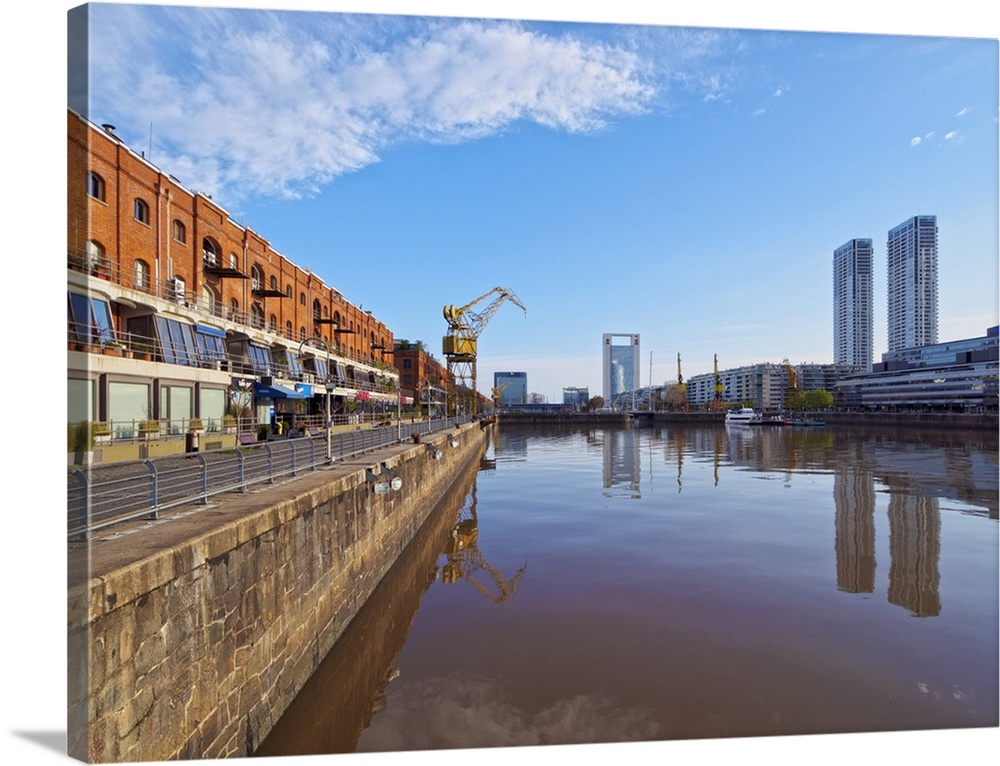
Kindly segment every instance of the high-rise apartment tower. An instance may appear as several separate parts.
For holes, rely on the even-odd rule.
[[[873,248],[871,239],[853,239],[833,251],[833,327],[834,363],[850,364],[862,372],[870,372],[873,356]]]
[[[936,216],[913,216],[888,232],[887,247],[887,284],[888,290],[887,313],[888,351],[936,344],[938,340],[938,233]]]

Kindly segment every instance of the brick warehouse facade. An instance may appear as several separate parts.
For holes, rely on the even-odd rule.
[[[161,420],[161,433],[177,431],[186,419],[208,420],[216,429],[232,408],[235,388],[254,398],[242,414],[252,414],[253,426],[268,425],[265,412],[301,416],[317,413],[328,386],[339,413],[396,403],[400,375],[391,364],[394,333],[373,315],[355,305],[317,276],[275,251],[263,236],[237,223],[208,196],[190,190],[118,139],[112,126],[97,126],[68,110],[67,242],[68,246],[70,421],[110,422],[114,439],[135,437],[140,421]]]

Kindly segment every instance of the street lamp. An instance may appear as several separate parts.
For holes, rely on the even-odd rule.
[[[397,376],[397,441],[402,441],[401,428],[401,378]],[[384,344],[377,344],[373,343],[371,346],[372,351],[379,350],[381,353],[383,363],[386,352],[395,356],[395,349],[387,349]]]
[[[326,390],[326,459],[327,463],[332,463],[332,448],[331,433],[332,429],[331,410],[331,388],[330,381],[331,357],[329,345],[326,341],[319,337],[308,337],[301,342],[299,348],[299,353],[301,357],[304,346],[310,343],[321,343],[326,353],[326,378],[324,382]]]

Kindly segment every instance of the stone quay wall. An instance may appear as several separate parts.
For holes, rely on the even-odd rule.
[[[220,502],[219,521],[196,535],[182,538],[184,520],[134,534],[137,544],[155,545],[156,535],[174,534],[170,544],[110,567],[96,567],[77,583],[69,587],[69,755],[93,763],[251,756],[416,533],[441,496],[469,463],[482,458],[494,426],[482,421],[424,437],[424,443],[412,443],[362,457],[336,470],[320,471],[282,486]],[[383,464],[403,482],[400,490],[377,494],[366,467]],[[91,544],[89,566],[118,545],[130,546],[127,540]],[[209,519],[214,511],[202,510],[189,517]]]

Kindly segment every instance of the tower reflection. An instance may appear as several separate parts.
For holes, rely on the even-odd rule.
[[[834,476],[835,538],[837,589],[850,593],[874,593],[876,564],[875,549],[875,489],[874,478],[870,471],[861,471],[851,467],[835,471]]]
[[[919,617],[940,615],[941,605],[939,590],[940,575],[939,568],[941,523],[938,498],[903,496],[895,494],[890,497],[888,512],[890,531],[889,539],[891,560],[889,576],[888,595],[889,602],[907,609]]]

